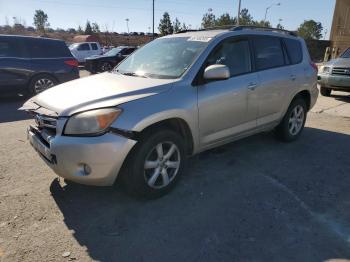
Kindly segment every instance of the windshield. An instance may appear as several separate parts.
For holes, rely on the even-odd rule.
[[[350,58],[350,48],[349,48],[339,57],[344,58]]]
[[[73,43],[75,44],[71,44],[69,47],[70,50],[75,48],[75,47],[79,46],[79,43]]]
[[[114,56],[118,54],[122,49],[123,48],[114,48],[105,53],[106,56]]]
[[[210,38],[200,38],[200,39],[185,37],[174,37],[170,38],[163,38],[155,40],[148,44],[131,55],[118,66],[115,71],[124,74],[154,78],[172,79],[180,77],[190,66],[201,52],[208,44]]]

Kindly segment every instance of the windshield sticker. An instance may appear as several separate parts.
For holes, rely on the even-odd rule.
[[[204,42],[208,42],[212,39],[211,37],[201,36],[194,36],[196,37],[191,37],[186,41],[195,41]]]

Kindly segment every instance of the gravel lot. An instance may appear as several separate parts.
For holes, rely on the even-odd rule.
[[[58,179],[32,149],[26,140],[25,130],[31,120],[24,114],[15,110],[24,102],[20,99],[0,99],[0,261],[212,261],[321,261],[350,258],[350,94],[337,92],[332,98],[320,97],[316,106],[309,115],[303,135],[297,142],[288,144],[279,142],[269,133],[260,134],[193,157],[187,172],[174,190],[168,195],[155,201],[142,201],[127,196],[120,189],[69,185]]]

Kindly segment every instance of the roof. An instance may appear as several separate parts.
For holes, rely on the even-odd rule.
[[[57,41],[61,41],[65,42],[63,40],[59,39],[44,37],[38,36],[34,36],[18,35],[10,35],[0,34],[0,37],[7,37],[18,38],[31,39],[46,40]]]

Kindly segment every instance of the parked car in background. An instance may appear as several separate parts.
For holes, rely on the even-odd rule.
[[[86,58],[91,56],[94,55],[100,55],[102,54],[102,50],[100,44],[97,42],[84,42],[80,43],[75,43],[69,46],[69,48],[74,57],[78,60],[79,63],[84,63]]]
[[[318,96],[317,81],[317,67],[311,60],[304,40],[293,33],[274,29],[252,29],[248,27],[235,27],[229,30],[212,30],[174,34],[157,39],[147,44],[120,63],[112,72],[81,79],[72,83],[67,83],[38,95],[24,104],[23,108],[36,116],[39,124],[28,129],[28,138],[33,146],[57,174],[68,180],[91,185],[113,185],[118,175],[124,184],[132,193],[148,197],[161,196],[174,187],[185,167],[188,156],[264,131],[273,130],[281,140],[288,142],[298,139],[302,133],[308,112],[315,104]]]
[[[114,48],[109,51],[103,55],[95,56],[93,56],[86,58],[85,65],[85,69],[92,73],[102,72],[109,71],[129,55],[133,52],[135,51],[136,47],[130,46],[119,46],[121,47]]]
[[[34,95],[39,93],[57,84],[69,81],[74,79],[79,78],[78,63],[69,50],[64,41],[46,38],[6,35],[0,35],[0,95],[20,93],[27,93]]]
[[[330,61],[321,66],[318,76],[318,82],[320,86],[322,96],[330,96],[333,89],[334,90],[350,92],[350,47],[338,58]]]

